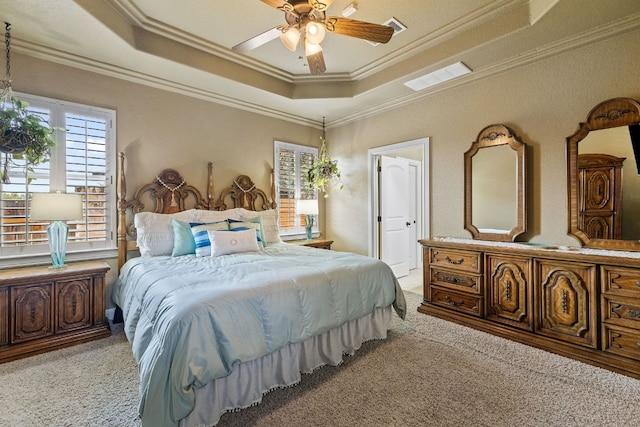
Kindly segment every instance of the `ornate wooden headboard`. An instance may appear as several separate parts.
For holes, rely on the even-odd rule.
[[[212,163],[208,162],[206,197],[195,187],[188,184],[178,171],[171,169],[164,169],[157,175],[153,181],[138,188],[131,199],[127,201],[126,182],[124,164],[125,154],[120,152],[119,161],[117,196],[118,200],[117,211],[118,226],[117,231],[118,259],[118,270],[123,265],[127,258],[127,252],[136,249],[136,232],[132,217],[138,212],[152,212],[166,214],[180,212],[188,209],[223,210],[234,208],[242,208],[255,211],[275,209],[275,184],[273,178],[273,170],[271,170],[270,196],[260,189],[259,190],[248,175],[241,175],[236,178],[232,185],[222,190],[217,199],[213,199],[214,187],[212,171]],[[131,216],[127,217],[128,211]]]
[[[271,198],[269,198],[264,191],[257,188],[249,176],[245,175],[241,175],[234,180],[233,185],[223,190],[220,195],[211,208],[213,210],[225,210],[231,208],[244,208],[252,211],[273,209],[276,207],[275,198],[275,185],[273,181],[273,171],[272,169],[271,190]],[[231,206],[227,205],[226,199],[231,201]]]

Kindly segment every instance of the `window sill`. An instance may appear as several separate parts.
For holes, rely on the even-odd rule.
[[[43,254],[39,255],[30,255],[10,257],[6,257],[0,260],[0,269],[31,266],[51,264],[51,256],[48,254]],[[101,249],[73,252],[67,252],[65,260],[67,262],[71,262],[93,260],[105,260],[113,258],[117,258],[117,248],[113,248],[109,249]]]
[[[306,239],[306,233],[299,233],[295,234],[291,234],[283,235],[280,236],[282,240],[286,242],[286,241],[297,240]],[[315,230],[312,234],[313,239],[314,238],[319,238],[320,236],[320,232]]]

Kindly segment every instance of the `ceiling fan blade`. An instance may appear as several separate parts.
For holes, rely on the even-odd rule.
[[[282,33],[281,27],[275,27],[265,32],[251,38],[239,44],[232,47],[232,51],[239,53],[245,53],[271,41],[279,37]]]
[[[310,6],[320,12],[324,12],[333,2],[335,0],[308,0]]]
[[[333,16],[326,19],[326,30],[339,34],[371,41],[379,43],[387,43],[391,38],[394,32],[393,27],[382,25]]]
[[[323,74],[326,70],[323,54],[321,50],[316,53],[306,56],[307,62],[310,69],[310,73],[314,75]]]
[[[260,0],[264,3],[275,8],[285,12],[293,13],[297,14],[292,4],[287,1],[283,0]]]
[[[288,1],[282,0],[260,0],[264,3],[277,9],[282,7]]]

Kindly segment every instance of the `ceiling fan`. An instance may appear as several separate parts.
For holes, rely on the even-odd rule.
[[[335,0],[260,0],[264,3],[284,12],[286,23],[267,31],[233,47],[233,51],[243,53],[258,47],[278,37],[289,50],[295,51],[300,40],[304,46],[306,59],[310,69],[311,74],[321,74],[326,70],[321,44],[327,31],[339,34],[367,40],[378,43],[388,43],[395,30],[389,26],[376,24],[333,16],[326,16],[326,10]]]

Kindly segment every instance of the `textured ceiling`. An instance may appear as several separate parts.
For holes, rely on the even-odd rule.
[[[302,51],[291,52],[275,39],[245,54],[232,52],[233,46],[284,23],[284,14],[259,0],[211,1],[204,0],[0,0],[0,19],[12,24],[12,49],[21,53],[96,72],[111,75],[264,114],[318,126],[326,116],[329,127],[391,109],[432,93],[463,84],[566,50],[640,28],[640,0],[395,0],[335,0],[326,13],[338,16],[347,5],[355,3],[358,11],[349,18],[381,24],[393,17],[406,26],[407,30],[394,36],[389,43],[374,46],[362,40],[330,33],[322,44],[328,72],[318,76],[310,76]],[[474,71],[470,74],[436,87],[414,93],[403,82],[461,60]]]

